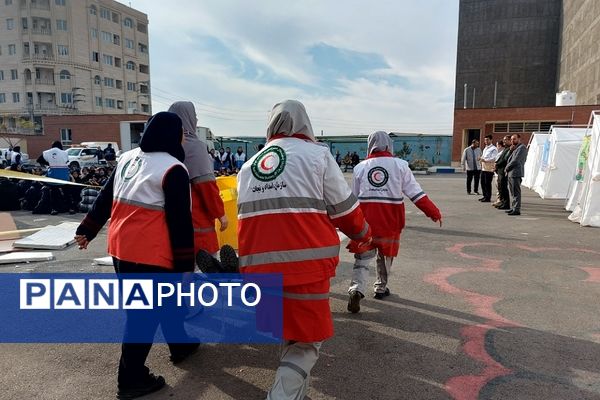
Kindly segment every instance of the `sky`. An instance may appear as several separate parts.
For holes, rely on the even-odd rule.
[[[122,2],[147,14],[149,19],[149,42],[152,103],[153,113],[165,110],[176,100],[189,100],[195,104],[199,126],[209,127],[216,136],[261,136],[265,134],[269,113],[275,103],[294,98],[304,103],[316,135],[343,135],[366,134],[376,131],[435,134],[452,134],[452,125],[458,20],[458,0],[302,0],[296,1],[244,0],[133,0]]]

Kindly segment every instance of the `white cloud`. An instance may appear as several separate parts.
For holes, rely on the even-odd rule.
[[[359,0],[282,2],[273,0],[256,2],[205,0],[178,0],[167,4],[158,0],[132,1],[132,6],[148,14],[149,18],[153,105],[154,112],[164,109],[174,100],[192,99],[198,107],[200,123],[209,126],[218,135],[264,134],[266,115],[272,104],[287,98],[296,98],[305,102],[316,132],[322,129],[328,134],[367,133],[375,129],[432,133],[451,133],[452,121],[458,2],[445,0],[405,1],[376,1],[369,3]],[[311,88],[321,83],[319,72],[307,54],[307,49],[319,43],[359,52],[379,54],[390,64],[390,69],[374,70],[372,74],[384,79],[338,80],[336,94],[321,87]],[[235,52],[236,66],[231,65],[218,54],[213,54],[198,44],[198,37],[214,37]],[[385,83],[385,76],[392,82],[399,76],[408,78],[411,84],[406,88]],[[255,76],[245,78],[238,70],[256,69]],[[274,74],[278,79],[265,79]]]

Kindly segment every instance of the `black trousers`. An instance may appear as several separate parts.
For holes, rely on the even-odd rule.
[[[184,320],[184,310],[174,304],[168,304],[162,311],[150,310],[126,310],[126,322],[124,338],[118,372],[118,384],[124,386],[140,381],[150,372],[145,365],[157,329],[159,324],[167,341],[172,337],[185,337]],[[164,273],[169,271],[159,267],[123,261],[113,257],[114,268],[117,274],[138,273]],[[177,343],[168,343],[169,348],[172,355],[183,353],[188,345]],[[127,337],[134,329],[136,333],[134,337],[144,343],[127,343]],[[162,323],[170,313],[167,323]],[[173,313],[178,313],[177,317],[173,318]],[[140,331],[144,337],[140,339]]]
[[[479,192],[479,183],[481,170],[467,170],[467,179],[466,184],[468,193],[471,193],[471,186],[473,179],[474,181],[474,190],[475,192]]]
[[[501,207],[510,207],[510,201],[508,185],[508,180],[506,174],[502,171],[498,171],[497,189],[499,196],[499,200],[501,204]]]
[[[486,201],[490,201],[491,200],[492,192],[492,185],[494,173],[486,171],[482,171],[481,174],[481,184],[482,192],[483,196]]]

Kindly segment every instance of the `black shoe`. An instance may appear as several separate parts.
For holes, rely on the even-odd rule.
[[[377,292],[374,294],[374,298],[380,300],[381,300],[390,295],[390,291],[387,287],[384,292]]]
[[[492,201],[489,199],[484,199],[480,201],[483,203],[488,203]]]
[[[196,263],[201,272],[206,273],[220,273],[224,272],[218,260],[217,260],[204,250],[199,250],[196,256]]]
[[[138,383],[130,385],[119,385],[117,395],[117,399],[124,400],[128,400],[137,398],[155,392],[159,390],[165,386],[165,379],[161,376],[156,376],[152,374],[149,374],[145,377]]]
[[[353,291],[349,293],[349,298],[347,308],[348,311],[352,313],[358,313],[360,310],[360,301],[364,296],[363,294],[357,291]]]
[[[504,212],[509,213],[513,212],[514,211],[510,208],[506,211]]]
[[[228,245],[223,245],[220,250],[220,257],[221,265],[224,271],[224,272],[235,273],[239,273],[239,260],[237,255],[235,251],[232,246]]]
[[[197,352],[200,346],[200,343],[191,343],[182,345],[183,349],[182,351],[175,354],[171,354],[170,359],[173,364],[179,364],[192,355]]]
[[[511,211],[506,214],[508,215],[513,216],[517,216],[522,214],[518,211],[511,210]]]

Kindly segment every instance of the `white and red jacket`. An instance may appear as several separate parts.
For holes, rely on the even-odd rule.
[[[386,256],[393,257],[398,254],[401,232],[405,225],[405,208],[404,204],[405,196],[409,199],[430,218],[436,221],[441,218],[441,214],[437,207],[431,202],[416,180],[406,161],[394,157],[388,152],[373,152],[368,158],[357,165],[354,169],[352,185],[352,191],[357,196],[366,219],[371,227],[373,235],[373,244]]]
[[[335,269],[339,261],[339,251],[340,243],[336,227],[352,239],[363,241],[370,237],[370,230],[357,201],[346,183],[339,167],[327,148],[312,141],[297,137],[275,135],[261,151],[244,164],[238,175],[238,225],[240,268],[242,273],[282,273],[284,286],[304,285],[325,280],[335,275]]]
[[[155,152],[145,153],[138,148],[122,154],[114,177],[113,198],[110,224],[108,234],[108,251],[110,255],[120,260],[163,267],[169,269],[173,269],[173,253],[168,231],[164,207],[166,202],[163,187],[163,178],[171,168],[179,165],[185,169],[184,165],[174,157],[165,152]]]

